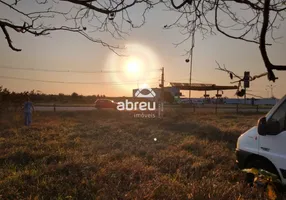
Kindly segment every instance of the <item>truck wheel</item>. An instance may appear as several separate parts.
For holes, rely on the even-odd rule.
[[[247,169],[251,168],[262,169],[274,174],[276,174],[279,178],[279,175],[276,170],[274,166],[268,161],[257,159],[256,160],[252,160],[248,162],[245,168]],[[247,173],[246,175],[245,182],[252,186],[253,184],[254,179],[254,175],[250,173]]]

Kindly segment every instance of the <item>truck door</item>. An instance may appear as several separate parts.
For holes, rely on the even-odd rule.
[[[279,133],[272,135],[271,134],[263,136],[264,135],[259,135],[259,154],[264,157],[268,158],[276,167],[279,172],[282,179],[284,179],[284,184],[286,180],[286,116],[286,99],[284,99],[284,101],[274,112],[267,121],[268,122],[273,121],[271,122],[276,122],[280,124],[280,129]]]

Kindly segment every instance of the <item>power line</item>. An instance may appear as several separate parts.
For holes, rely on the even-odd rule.
[[[16,77],[4,76],[0,76],[0,78],[4,79],[17,80],[28,81],[35,82],[52,83],[69,84],[75,84],[92,85],[96,85],[101,84],[101,85],[105,84],[114,85],[119,85],[132,84],[136,84],[137,82],[138,81],[133,81],[121,83],[115,82],[72,82],[56,81],[46,80],[32,79]],[[145,79],[145,80],[149,80],[148,79]],[[150,80],[152,80],[153,79],[149,79]],[[152,78],[154,79],[156,78]]]
[[[168,82],[180,81],[189,80],[189,76],[188,78],[187,78],[178,79],[174,80]],[[193,79],[192,77],[192,80],[203,83],[206,83],[206,81],[199,80],[197,79]]]
[[[248,93],[247,94],[247,95],[260,98],[264,98],[263,97],[256,95]]]
[[[56,70],[50,69],[32,68],[28,68],[14,67],[0,66],[0,69],[17,70],[34,71],[49,72],[66,73],[83,73],[87,74],[92,73],[123,73],[127,71],[121,70],[103,70],[91,71],[87,71],[69,70]],[[155,69],[151,70],[148,70],[148,72],[153,71],[158,71],[161,69]]]

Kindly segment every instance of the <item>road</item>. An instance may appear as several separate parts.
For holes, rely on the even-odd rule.
[[[215,113],[215,107],[203,107],[191,108],[171,107],[165,107],[164,111],[171,111],[192,112],[206,112]],[[70,107],[64,106],[66,107],[56,107],[56,111],[92,111],[97,109],[93,107]],[[218,107],[217,110],[217,112],[221,113],[222,112],[230,112],[234,113],[237,112],[236,107],[226,107],[228,108],[222,107]],[[35,111],[54,111],[54,107],[46,106],[35,106]],[[239,108],[238,111],[241,112],[257,112],[257,108],[255,107],[250,107],[248,108]],[[269,108],[259,108],[258,111],[261,112],[265,113],[269,111],[271,109]]]
[[[96,108],[92,107],[56,107],[56,111],[87,111],[96,110]],[[54,111],[54,107],[48,106],[35,106],[35,111]]]

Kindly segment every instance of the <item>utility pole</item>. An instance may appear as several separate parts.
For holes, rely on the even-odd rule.
[[[137,89],[139,89],[139,80],[137,78]]]
[[[247,88],[251,87],[250,86],[249,81],[250,83],[250,72],[249,71],[245,71],[244,74],[243,83],[244,81],[244,88],[245,92],[244,97],[244,104],[246,104],[246,99],[247,101],[246,96],[246,92]]]
[[[162,67],[161,82],[162,87],[161,88],[161,116],[163,117],[164,116],[163,113],[164,99],[164,81],[165,83],[164,78],[164,67]]]
[[[244,87],[245,91],[244,98],[244,104],[246,104],[246,87]]]
[[[195,39],[194,41],[195,31],[193,30],[191,41],[191,45],[190,56],[190,72],[189,76],[190,74],[189,81],[190,86],[191,88],[192,78],[192,72],[193,56],[193,51],[194,45]],[[189,90],[189,102],[191,98],[191,90]]]
[[[164,76],[164,67],[162,67],[161,70],[161,82],[159,86],[161,87],[161,92],[159,106],[159,117],[163,117],[163,113],[164,97],[164,81],[165,83]]]
[[[274,87],[271,83],[271,85],[266,86],[270,88],[271,96],[272,99],[274,97],[273,90],[273,89],[275,86]]]
[[[265,89],[267,93],[267,96],[265,97],[269,98],[269,90],[267,88]]]

